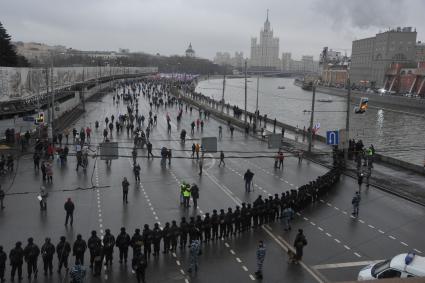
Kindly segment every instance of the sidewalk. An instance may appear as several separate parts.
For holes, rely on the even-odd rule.
[[[425,176],[415,172],[399,167],[379,162],[374,162],[374,166],[370,180],[370,185],[390,193],[409,200],[419,204],[425,206]],[[230,120],[232,124],[240,128],[244,132],[244,126],[243,115],[238,119],[229,114],[232,112],[231,109],[228,115],[226,111],[221,112],[221,108],[213,108],[208,104],[201,102],[183,94],[181,94],[182,99],[195,106],[208,110],[215,118],[226,122]],[[319,141],[314,141],[311,155],[305,157],[321,164],[327,167],[331,167],[332,163],[331,148],[324,143]],[[296,151],[300,150],[307,151],[308,147],[307,138],[303,141],[301,130],[298,134],[291,129],[285,129],[284,149],[288,151]],[[355,162],[350,160],[347,169],[345,173],[353,178],[357,178],[357,171]],[[273,124],[267,123],[267,132],[273,132]],[[276,125],[276,133],[281,133],[281,128]]]

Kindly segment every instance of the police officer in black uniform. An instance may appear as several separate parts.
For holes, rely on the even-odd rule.
[[[156,223],[154,224],[154,228],[152,231],[153,245],[154,249],[153,256],[159,256],[160,248],[160,244],[162,236],[162,232],[160,228],[158,223]]]
[[[52,261],[53,263],[53,257],[55,253],[55,247],[51,242],[50,238],[46,238],[44,243],[41,249],[41,253],[43,261],[44,267],[44,275],[47,275],[48,270],[49,272],[50,276],[52,273],[53,266]]]
[[[33,242],[33,238],[28,238],[28,243],[24,250],[24,257],[27,264],[28,279],[31,279],[32,272],[34,272],[34,278],[37,278],[38,269],[37,266],[37,262],[40,251],[39,247],[35,244]]]
[[[177,246],[177,242],[179,234],[179,228],[177,225],[175,220],[173,220],[170,228],[171,239],[170,237],[171,250],[172,252],[176,252]]]
[[[145,257],[150,258],[151,253],[152,237],[152,232],[148,224],[145,224],[144,227],[142,234],[143,241],[144,245],[144,253]]]
[[[126,233],[126,229],[123,227],[119,230],[121,231],[119,235],[117,236],[116,241],[116,245],[119,249],[119,262],[122,263],[124,259],[125,263],[127,263],[128,254],[128,250],[130,243],[131,240],[129,235]]]
[[[114,248],[115,244],[115,237],[110,233],[110,229],[106,229],[105,232],[105,234],[103,240],[104,251],[105,259],[105,266],[109,264],[112,265],[113,255]]]
[[[84,265],[84,255],[87,248],[87,244],[85,240],[83,240],[81,235],[79,234],[78,233],[77,238],[73,245],[73,254],[75,257],[75,265]]]
[[[217,240],[218,238],[219,221],[219,217],[215,208],[211,217],[212,236],[212,240]]]
[[[92,231],[91,234],[91,236],[88,241],[88,246],[90,253],[90,268],[93,268],[94,259],[95,255],[95,251],[102,243],[101,244],[101,239],[96,235],[96,231]]]
[[[180,249],[184,249],[186,247],[187,243],[187,239],[189,230],[189,226],[187,222],[186,221],[185,217],[183,217],[181,218],[180,227]]]

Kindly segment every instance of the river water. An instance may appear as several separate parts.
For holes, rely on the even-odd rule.
[[[350,117],[350,137],[362,140],[365,145],[373,144],[379,153],[419,165],[423,164],[425,156],[425,119],[416,115],[417,111],[412,110],[411,114],[392,105],[391,110],[403,111],[403,113],[393,111],[386,109],[376,109],[370,108],[363,114],[356,114],[352,111]],[[312,92],[303,90],[293,84],[294,78],[259,78],[259,110],[262,115],[267,114],[269,118],[274,119],[293,126],[298,126],[301,130],[304,126],[308,128],[310,121],[310,113],[302,110],[311,110]],[[319,135],[325,136],[327,130],[332,130],[345,128],[346,112],[346,105],[345,98],[321,93],[316,93],[314,124],[320,124]],[[244,109],[244,79],[226,79],[225,101],[232,105],[236,104]],[[222,98],[222,79],[211,79],[199,82],[196,91],[218,100]],[[248,79],[247,105],[248,111],[254,111],[256,106],[257,78],[253,77]],[[331,103],[317,101],[329,98],[333,99]],[[285,86],[285,89],[278,89],[278,86]]]

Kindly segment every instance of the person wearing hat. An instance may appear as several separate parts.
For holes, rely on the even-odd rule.
[[[58,258],[58,273],[60,273],[63,266],[64,267],[68,270],[68,258],[71,251],[71,247],[69,243],[67,242],[65,237],[61,235],[60,240],[60,241],[56,247],[56,251]]]
[[[137,228],[131,239],[130,244],[133,250],[133,257],[140,252],[141,252],[141,248],[143,244],[143,238],[141,234],[140,233],[140,229]]]
[[[126,229],[123,227],[119,230],[121,231],[119,235],[117,236],[116,241],[116,245],[119,249],[119,262],[122,263],[124,259],[125,263],[127,263],[128,254],[128,250],[130,243],[131,240],[129,235],[126,233]]]
[[[302,260],[303,252],[303,247],[307,245],[307,241],[302,229],[298,229],[298,233],[296,236],[294,243],[294,245],[296,252],[294,263],[297,264],[298,264],[298,262]]]
[[[93,268],[95,253],[97,247],[102,245],[101,240],[98,236],[97,237],[96,231],[93,230],[91,233],[91,237],[88,240],[88,246],[90,253],[90,268]]]
[[[18,241],[15,245],[15,248],[12,249],[9,254],[9,258],[12,269],[11,270],[11,281],[14,281],[14,277],[17,270],[18,273],[18,279],[22,281],[22,268],[24,255],[24,251],[22,248],[22,243]]]
[[[115,244],[115,237],[110,233],[110,229],[107,229],[106,228],[105,233],[103,240],[104,249],[105,259],[105,266],[109,264],[112,265],[113,255],[113,251]]]
[[[33,238],[28,238],[28,243],[24,250],[24,256],[25,260],[27,263],[27,267],[28,279],[32,279],[31,278],[32,273],[34,273],[34,278],[37,278],[38,269],[37,266],[38,257],[40,253],[40,249],[37,245],[33,243]]]
[[[87,244],[85,240],[83,240],[81,234],[79,234],[78,233],[77,238],[73,245],[73,254],[75,257],[75,265],[84,265],[84,255],[87,248]]]
[[[47,275],[48,270],[51,276],[52,273],[53,265],[54,264],[52,264],[55,251],[55,247],[51,242],[50,238],[47,237],[41,249],[41,253],[43,261],[44,267],[44,275]]]

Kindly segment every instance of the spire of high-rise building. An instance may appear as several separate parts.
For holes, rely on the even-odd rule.
[[[266,20],[264,24],[264,31],[270,31],[270,27],[269,16],[269,9],[267,9],[266,18]]]

